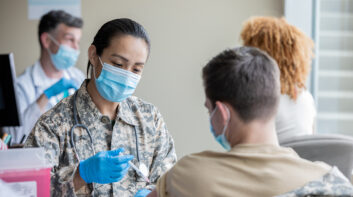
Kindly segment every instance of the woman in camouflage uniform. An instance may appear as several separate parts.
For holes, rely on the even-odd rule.
[[[159,177],[171,167],[176,161],[176,157],[173,140],[167,129],[163,119],[156,107],[132,95],[138,83],[150,51],[150,43],[147,33],[141,25],[129,19],[116,19],[106,23],[100,28],[88,50],[89,59],[87,73],[91,75],[91,79],[86,79],[74,95],[63,100],[42,116],[36,124],[26,142],[25,147],[43,147],[46,152],[46,159],[53,164],[51,175],[51,196],[78,196],[82,195],[105,196],[146,196],[153,187]],[[130,166],[129,161],[138,166],[143,165],[147,167],[149,183],[139,177]],[[75,128],[77,124],[81,125]]]

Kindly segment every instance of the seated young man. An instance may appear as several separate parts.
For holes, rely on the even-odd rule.
[[[200,196],[204,197],[213,196],[274,196],[293,191],[311,181],[319,179],[329,172],[332,168],[324,163],[318,162],[312,162],[300,158],[292,149],[279,147],[275,127],[275,117],[280,95],[280,79],[278,67],[273,59],[264,52],[252,47],[241,47],[230,50],[226,50],[212,59],[203,69],[203,76],[206,99],[205,105],[210,114],[210,129],[218,143],[222,145],[226,152],[207,151],[186,156],[179,161],[174,167],[160,178],[154,191],[148,196]]]

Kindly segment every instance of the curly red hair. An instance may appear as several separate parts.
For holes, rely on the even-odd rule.
[[[281,93],[289,95],[291,99],[296,100],[299,93],[306,88],[305,85],[306,80],[311,67],[311,59],[313,56],[313,52],[314,44],[312,40],[296,27],[288,23],[284,18],[266,17],[254,17],[246,21],[241,32],[241,38],[245,46],[253,46],[265,51],[276,60],[280,70]]]

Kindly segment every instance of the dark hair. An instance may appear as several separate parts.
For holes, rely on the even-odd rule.
[[[41,17],[38,29],[38,34],[39,42],[42,49],[42,44],[40,38],[41,34],[45,32],[49,32],[53,30],[61,23],[62,23],[70,27],[82,28],[83,24],[83,23],[82,19],[71,15],[61,10],[54,10],[47,13]]]
[[[130,19],[126,18],[122,18],[118,19],[115,19],[110,21],[106,23],[100,28],[95,36],[93,41],[92,43],[96,48],[96,53],[100,56],[105,48],[109,47],[110,42],[115,36],[128,35],[134,36],[134,37],[143,39],[146,43],[148,47],[148,51],[150,51],[150,40],[148,35],[146,31],[143,26],[136,22]],[[88,60],[87,71],[87,76],[88,76],[91,64]]]
[[[203,69],[203,78],[206,95],[214,107],[216,101],[222,101],[230,104],[245,123],[256,119],[266,119],[272,117],[277,110],[278,102],[280,93],[279,70],[275,61],[263,51],[252,47],[238,47],[240,48],[230,49],[224,51],[212,59]]]

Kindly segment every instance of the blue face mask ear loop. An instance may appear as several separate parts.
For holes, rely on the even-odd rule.
[[[60,47],[60,45],[54,37],[50,34],[48,34],[48,36],[50,39],[51,40],[59,47]],[[49,48],[47,49],[50,54],[53,54],[50,50]]]
[[[50,34],[48,34],[48,36],[57,46],[61,46],[60,45],[56,39]]]
[[[91,64],[92,66],[94,79],[97,80],[97,78],[95,72],[95,68],[93,64]],[[98,56],[100,62],[102,66],[102,70],[103,68],[103,64],[100,57]]]
[[[214,137],[216,137],[223,134],[225,135],[226,130],[230,121],[230,112],[227,106],[222,103],[222,104],[225,108],[229,117],[227,120],[226,124],[223,129],[222,133],[216,136]],[[217,109],[217,105],[211,114],[210,117],[211,121],[213,117],[213,116],[215,113]]]
[[[230,115],[231,117],[230,112],[227,106],[223,104],[222,104],[225,108],[227,112],[228,116],[228,118],[225,126],[224,127],[221,135],[224,135],[226,137],[225,133],[227,128],[228,128],[230,120]]]
[[[100,62],[102,66],[102,69],[104,65],[100,57],[98,56]]]

